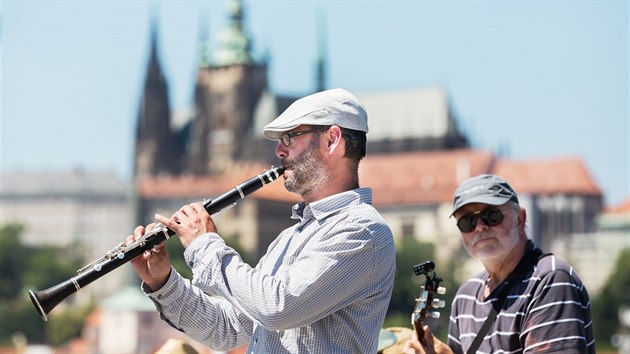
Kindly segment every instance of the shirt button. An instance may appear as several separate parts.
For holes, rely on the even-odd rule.
[[[194,266],[194,262],[190,261],[192,262],[189,262],[189,266],[192,268]]]

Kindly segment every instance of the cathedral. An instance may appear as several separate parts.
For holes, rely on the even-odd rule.
[[[197,176],[221,174],[237,165],[253,161],[272,165],[276,159],[273,153],[276,143],[263,138],[260,133],[262,127],[276,117],[298,98],[270,92],[267,59],[257,60],[252,53],[252,39],[245,30],[245,13],[242,1],[228,0],[228,25],[219,35],[217,48],[206,48],[199,55],[193,107],[184,124],[176,125],[168,99],[168,83],[164,76],[157,49],[158,43],[156,23],[151,28],[151,49],[137,119],[134,162],[134,176],[141,179],[147,177],[189,175]],[[392,153],[406,151],[462,148],[468,146],[467,138],[461,134],[451,114],[445,94],[440,89],[424,89],[402,92],[357,95],[369,111],[368,153]],[[320,45],[315,73],[316,81],[313,92],[326,89],[325,59]]]

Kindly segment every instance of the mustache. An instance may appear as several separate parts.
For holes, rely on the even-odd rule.
[[[281,158],[280,163],[282,167],[287,168],[291,167],[293,164],[295,162],[286,158]]]
[[[478,241],[487,239],[492,238],[496,238],[496,237],[495,233],[489,230],[481,233],[477,234],[473,237],[473,244],[478,242]]]

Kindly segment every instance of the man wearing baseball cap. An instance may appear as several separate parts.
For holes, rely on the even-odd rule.
[[[485,353],[595,353],[589,295],[578,275],[570,265],[551,254],[545,254],[528,238],[526,226],[527,211],[520,206],[516,191],[502,178],[496,175],[484,174],[464,180],[454,192],[454,205],[452,214],[460,231],[463,243],[468,253],[482,263],[485,270],[464,283],[458,290],[452,305],[449,326],[448,347],[431,335],[429,328],[425,325],[424,347],[416,339],[406,343],[405,353],[475,353],[479,351]]]
[[[297,223],[279,234],[254,269],[243,262],[235,250],[227,246],[218,234],[211,217],[199,203],[187,205],[170,218],[156,215],[157,221],[175,231],[185,248],[184,257],[193,270],[192,282],[183,279],[170,264],[164,247],[131,262],[143,282],[143,289],[154,302],[162,318],[194,339],[215,349],[224,351],[249,343],[248,353],[376,353],[379,334],[391,298],[395,268],[395,250],[391,231],[381,216],[372,206],[371,189],[359,187],[358,166],[366,151],[367,113],[355,96],[343,89],[334,89],[307,96],[297,101],[263,129],[265,138],[279,141],[276,152],[284,169],[285,189],[302,196],[303,201],[293,207],[291,216]],[[127,242],[135,241],[143,235],[144,229],[139,227]],[[220,296],[220,300],[203,293]]]

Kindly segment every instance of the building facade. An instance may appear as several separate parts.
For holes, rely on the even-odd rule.
[[[11,223],[21,224],[25,226],[21,241],[30,246],[57,246],[62,247],[75,246],[71,249],[81,253],[72,257],[86,259],[86,264],[101,257],[125,239],[133,229],[134,214],[131,184],[112,173],[75,170],[71,171],[2,172],[0,176],[0,225]],[[106,296],[115,292],[120,284],[128,282],[131,277],[127,269],[110,273],[80,292],[68,301],[88,301],[91,295]]]

